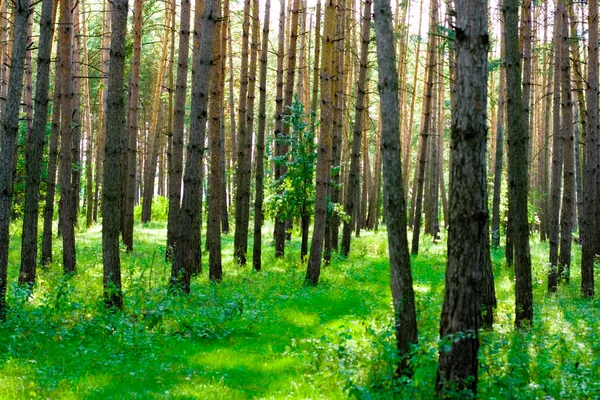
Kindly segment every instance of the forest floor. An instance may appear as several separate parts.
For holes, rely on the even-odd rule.
[[[204,272],[192,281],[191,296],[174,295],[166,290],[171,268],[164,261],[166,224],[156,222],[135,227],[135,251],[122,254],[125,311],[109,314],[102,305],[101,226],[77,234],[78,271],[75,276],[64,278],[59,261],[39,272],[38,285],[32,297],[12,284],[7,295],[11,306],[6,323],[0,325],[0,398],[103,399],[142,398],[209,399],[262,398],[432,398],[436,372],[439,322],[444,289],[445,245],[424,238],[419,256],[411,257],[419,327],[419,343],[413,351],[414,377],[393,380],[395,361],[386,231],[354,237],[349,259],[334,256],[330,266],[324,267],[318,287],[304,287],[305,266],[299,262],[300,244],[296,237],[288,246],[284,260],[274,260],[269,225],[265,229],[263,272],[254,273],[250,266],[238,267],[232,262],[233,235],[223,235],[224,280],[220,285],[207,282],[207,256],[203,256]],[[479,398],[600,398],[600,300],[583,300],[580,295],[579,248],[575,245],[571,283],[560,287],[556,295],[547,295],[545,275],[548,245],[532,240],[535,318],[533,327],[517,333],[514,328],[514,273],[503,264],[501,250],[493,253],[498,308],[495,313],[494,330],[481,332]],[[9,282],[16,282],[20,243],[20,226],[12,225]],[[60,260],[60,241],[55,241],[55,260]]]

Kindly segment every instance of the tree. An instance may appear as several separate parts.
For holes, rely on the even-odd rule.
[[[598,172],[598,99],[599,95],[598,80],[598,0],[591,0],[588,2],[589,12],[588,20],[589,34],[588,66],[587,87],[586,93],[587,99],[587,126],[586,149],[587,161],[585,167],[584,202],[584,218],[581,265],[582,273],[581,293],[585,297],[592,297],[594,293],[594,233],[595,210],[597,199],[596,185]]]
[[[489,43],[486,0],[472,1],[456,0],[455,46],[456,50],[456,108],[453,114],[451,131],[450,195],[449,202],[448,261],[445,281],[446,285],[440,327],[441,346],[435,392],[440,396],[448,396],[452,390],[477,392],[479,338],[478,331],[481,325],[481,288],[484,268],[489,250],[487,235],[489,235],[486,185],[487,89],[488,65],[487,59]]]
[[[253,258],[253,268],[259,272],[262,267],[261,257],[262,255],[262,228],[264,217],[263,203],[264,195],[264,169],[265,147],[266,104],[266,89],[267,67],[268,45],[270,14],[270,0],[266,0],[263,27],[263,33],[261,47],[260,74],[259,75],[259,122],[256,139],[255,162],[256,166],[255,187],[256,192],[254,213]]]
[[[72,54],[70,45],[73,33],[72,0],[61,0],[60,9],[59,36],[57,51],[58,64],[62,89],[62,99],[60,103],[60,134],[61,138],[60,147],[61,154],[59,172],[60,196],[60,214],[59,223],[63,241],[63,269],[66,274],[75,272],[76,266],[75,231],[74,232],[76,218],[72,184],[73,156],[72,146],[73,138],[73,105],[74,95],[72,75]]]
[[[221,75],[222,71],[221,64],[221,34],[223,22],[217,22],[214,44],[214,54],[213,65],[211,69],[210,98],[209,142],[210,158],[210,167],[209,182],[210,194],[208,197],[208,203],[207,242],[209,249],[209,276],[210,280],[218,282],[222,280],[221,247],[221,228],[220,224],[221,210],[221,198],[225,193],[221,193],[223,176],[222,177],[221,152],[221,108],[220,104],[221,98]],[[214,14],[215,18],[220,19],[220,13],[218,7]]]
[[[533,318],[531,261],[529,243],[528,202],[528,148],[529,134],[525,125],[526,114],[524,111],[521,80],[521,63],[518,44],[518,2],[511,0],[505,0],[504,10],[507,90],[507,125],[509,161],[509,195],[513,200],[509,212],[513,218],[513,223],[511,227],[514,238],[514,258],[516,285],[516,305],[515,324],[520,327],[526,322],[531,323]]]
[[[387,116],[382,120],[381,145],[383,164],[383,199],[388,231],[388,244],[390,260],[391,286],[394,309],[395,331],[400,359],[398,369],[400,373],[408,370],[410,346],[417,342],[417,325],[408,246],[406,220],[406,207],[402,179],[402,170],[400,156],[400,143],[398,109],[398,84],[395,57],[390,2],[386,0],[374,0],[374,14],[379,74],[379,92],[381,100],[382,114]]]
[[[277,68],[276,88],[275,129],[274,135],[276,139],[282,134],[283,128],[283,89],[284,69],[285,33],[285,0],[280,0],[279,30],[278,35]],[[274,227],[275,257],[283,257],[285,249],[285,220],[280,216],[276,216]],[[275,156],[280,156],[286,152],[281,142],[276,141],[275,146]],[[274,173],[275,180],[279,180],[284,173],[283,166],[276,165]],[[316,99],[315,94],[312,99]]]
[[[123,304],[121,284],[119,237],[120,209],[119,205],[120,197],[120,180],[121,146],[120,142],[125,120],[125,109],[123,89],[125,54],[125,42],[127,26],[128,0],[113,0],[111,15],[112,19],[111,23],[112,27],[110,46],[110,63],[108,81],[108,93],[106,113],[106,129],[105,138],[102,198],[102,205],[103,225],[102,234],[104,273],[103,278],[105,304],[109,307],[122,308]]]
[[[320,127],[316,173],[316,191],[313,235],[307,269],[306,284],[317,285],[320,274],[326,222],[328,201],[327,196],[327,189],[329,185],[331,160],[333,118],[332,89],[332,61],[334,53],[334,41],[336,2],[332,0],[326,0],[322,44],[320,85],[321,83],[321,104]]]
[[[184,293],[189,293],[191,276],[193,269],[200,266],[201,258],[200,230],[201,226],[202,170],[201,166],[203,154],[206,128],[209,91],[209,80],[204,78],[210,74],[213,61],[215,33],[218,20],[218,14],[219,0],[207,0],[204,7],[202,21],[194,27],[199,32],[200,40],[198,51],[197,63],[193,68],[196,72],[193,76],[190,134],[187,150],[186,166],[184,176],[184,189],[182,204],[179,217],[180,222],[175,248],[171,279],[171,286],[179,287]],[[196,13],[202,12],[197,8]]]
[[[7,306],[6,301],[7,276],[8,262],[10,211],[12,200],[14,172],[15,167],[13,155],[17,140],[20,102],[22,94],[25,56],[27,49],[27,28],[30,4],[29,0],[19,0],[15,1],[14,44],[11,60],[11,66],[8,87],[7,100],[3,107],[2,120],[0,127],[0,320],[4,320]]]
[[[122,161],[123,165],[121,171],[127,176],[122,176],[121,180],[126,183],[122,187],[123,192],[121,197],[123,202],[122,211],[124,213],[121,217],[123,242],[128,250],[133,250],[133,242],[134,208],[136,190],[136,164],[137,148],[138,118],[140,95],[140,64],[142,45],[142,20],[143,0],[134,0],[133,19],[133,49],[131,73],[129,84],[127,120],[127,141],[126,154],[122,154]]]
[[[250,8],[251,0],[244,0],[242,46],[241,75],[238,115],[238,131],[236,180],[235,215],[234,257],[239,265],[245,265],[246,261],[246,257],[248,236],[248,223],[245,216],[247,212],[246,210],[249,206],[251,157],[250,153],[252,140],[249,131],[249,125],[247,124],[249,79],[248,66],[248,54],[250,22]]]
[[[346,187],[345,202],[345,211],[351,220],[344,223],[343,228],[341,248],[341,254],[345,256],[349,255],[352,231],[352,227],[356,225],[356,211],[358,200],[360,177],[360,156],[363,122],[365,115],[365,109],[366,81],[368,65],[368,49],[370,40],[371,0],[365,0],[362,18],[361,33],[361,45],[359,77],[357,83],[357,91],[355,117],[352,144],[350,166],[349,179]]]
[[[277,140],[284,141],[284,147],[289,150],[283,155],[274,157],[275,165],[284,165],[285,172],[279,180],[275,182],[277,189],[276,194],[270,198],[269,207],[275,215],[288,219],[300,218],[302,235],[301,250],[300,258],[303,262],[308,252],[308,236],[311,213],[313,209],[315,196],[314,177],[316,157],[316,149],[313,131],[309,128],[315,124],[308,122],[315,116],[305,114],[304,107],[296,94],[292,106],[288,108],[283,120],[291,129],[286,136],[280,136]]]
[[[36,276],[38,229],[39,198],[42,162],[48,116],[50,65],[53,31],[53,0],[44,0],[42,4],[42,12],[40,22],[40,36],[38,48],[38,55],[36,81],[35,112],[30,138],[30,145],[26,150],[27,183],[26,188],[21,251],[21,267],[19,277],[19,285],[27,284],[31,286],[35,283]]]
[[[433,99],[434,74],[436,62],[436,53],[435,48],[436,38],[434,34],[437,24],[438,0],[431,0],[430,11],[430,26],[428,46],[428,55],[427,78],[424,105],[423,106],[423,122],[421,130],[421,140],[419,149],[418,162],[416,173],[417,186],[415,208],[411,254],[418,254],[421,225],[421,214],[423,199],[423,195],[426,163],[427,161],[428,139],[430,135],[431,115]]]

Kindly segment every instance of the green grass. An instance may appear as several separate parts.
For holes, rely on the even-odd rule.
[[[299,261],[300,242],[295,239],[290,243],[284,260],[274,260],[270,237],[271,227],[264,227],[264,272],[254,273],[249,266],[240,268],[232,263],[233,236],[224,235],[224,281],[220,284],[209,284],[206,270],[192,282],[191,296],[172,295],[166,289],[170,268],[164,261],[166,229],[164,223],[152,223],[146,226],[136,224],[134,253],[121,253],[125,304],[124,312],[107,313],[102,306],[101,234],[99,225],[77,235],[78,273],[65,279],[59,261],[39,273],[38,285],[32,296],[11,285],[8,295],[11,308],[6,322],[0,326],[0,399],[46,398],[63,399],[158,398],[190,399],[219,398],[432,398],[437,362],[438,330],[444,286],[445,246],[424,238],[419,256],[412,259],[419,328],[419,343],[413,350],[414,377],[393,380],[395,357],[385,231],[365,234],[353,240],[352,255],[346,260],[337,257],[323,270],[318,288],[303,286],[305,267]],[[498,300],[494,330],[481,333],[479,398],[596,398],[600,396],[600,324],[598,300],[583,300],[580,296],[579,250],[575,247],[571,285],[561,286],[557,295],[547,295],[545,275],[548,245],[532,241],[535,313],[535,322],[531,329],[517,333],[513,327],[514,310],[513,273],[502,263],[502,252],[493,252]],[[20,227],[12,225],[9,282],[16,282],[20,243]],[[60,241],[55,241],[55,260],[60,260]]]

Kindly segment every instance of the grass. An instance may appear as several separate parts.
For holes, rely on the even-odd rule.
[[[365,234],[354,240],[349,259],[334,257],[331,265],[324,268],[320,284],[314,289],[303,285],[305,266],[299,262],[300,243],[295,239],[290,243],[284,260],[274,260],[268,226],[264,232],[264,272],[254,273],[249,266],[240,268],[232,263],[233,240],[231,235],[224,235],[224,281],[220,284],[209,283],[206,270],[192,282],[192,295],[176,296],[166,290],[170,267],[164,261],[166,224],[155,222],[135,227],[135,251],[122,254],[125,310],[114,314],[105,311],[102,304],[101,234],[99,225],[77,235],[78,273],[65,279],[58,261],[39,273],[38,285],[32,296],[14,286],[9,287],[10,310],[6,322],[0,326],[0,398],[104,399],[131,398],[149,399],[324,398],[432,398],[437,362],[438,332],[444,285],[445,245],[423,238],[420,255],[412,258],[419,327],[419,343],[413,350],[414,377],[393,380],[395,357],[385,231]],[[583,300],[579,294],[579,250],[575,247],[571,283],[560,287],[556,295],[547,295],[545,275],[548,245],[532,241],[535,313],[535,321],[532,328],[521,332],[514,331],[513,272],[503,264],[501,251],[493,252],[498,302],[494,330],[481,332],[479,398],[600,398],[600,324],[598,300]],[[20,243],[20,227],[13,225],[11,242],[9,282],[16,282]],[[60,260],[60,240],[55,241],[55,260]]]

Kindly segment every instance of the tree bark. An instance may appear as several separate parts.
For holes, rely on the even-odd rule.
[[[125,56],[125,43],[127,28],[128,0],[112,0],[111,20],[110,63],[107,89],[106,126],[104,156],[102,199],[102,245],[104,270],[103,277],[104,299],[105,305],[110,308],[123,308],[123,303],[121,284],[120,256],[119,239],[120,213],[119,203],[120,199],[121,139],[125,124],[125,109],[123,89]]]
[[[19,111],[23,89],[24,64],[27,47],[27,28],[30,4],[29,0],[18,0],[14,3],[15,9],[15,17],[13,38],[14,42],[13,51],[11,55],[11,66],[6,99],[0,127],[0,320],[4,320],[7,308],[6,299],[8,260],[10,213],[13,190],[14,169],[13,156],[17,142],[19,119]]]
[[[515,323],[518,328],[533,321],[532,288],[531,262],[529,244],[528,203],[528,147],[529,133],[525,124],[526,115],[523,101],[529,101],[522,96],[520,55],[518,49],[518,2],[514,0],[506,0],[504,8],[507,88],[507,123],[509,162],[509,194],[513,199],[509,213],[512,213],[513,223],[511,227],[514,238],[514,252],[516,303]]]
[[[486,113],[488,68],[487,57],[489,44],[486,0],[474,1],[456,0],[456,59],[457,63],[456,108],[452,118],[449,221],[448,242],[448,263],[446,275],[446,286],[440,327],[441,347],[436,385],[437,396],[451,396],[450,390],[469,390],[476,396],[478,376],[478,354],[479,344],[478,331],[481,325],[481,288],[485,266],[489,255],[487,194],[486,189]]]
[[[586,96],[587,100],[587,120],[586,153],[584,193],[584,219],[581,264],[581,272],[582,276],[581,291],[583,297],[594,297],[594,270],[595,236],[594,227],[597,198],[598,164],[598,101],[599,96],[598,69],[598,0],[589,0],[588,5],[589,12],[588,19],[589,38],[587,82]]]
[[[209,80],[204,78],[210,75],[213,59],[215,34],[218,14],[219,0],[206,0],[201,22],[195,24],[195,30],[199,33],[200,41],[198,49],[198,57],[194,58],[195,63],[193,77],[190,132],[184,177],[184,190],[179,219],[181,221],[175,248],[171,280],[171,285],[179,288],[187,294],[190,290],[190,283],[192,271],[201,266],[201,245],[200,241],[201,221],[202,183],[203,178],[202,165],[206,127],[208,99],[209,95]],[[196,13],[200,13],[197,7]]]
[[[395,332],[399,356],[398,373],[408,372],[410,347],[417,342],[417,324],[407,239],[406,214],[406,207],[402,181],[401,153],[398,108],[398,80],[396,71],[391,11],[389,0],[374,0],[374,16],[379,74],[379,90],[382,112],[386,117],[382,122],[382,133],[381,146],[384,179],[383,190],[384,207],[388,229],[388,244],[390,260],[390,280],[394,310]]]
[[[270,16],[270,0],[267,0],[265,6],[262,41],[261,46],[261,53],[259,83],[259,121],[256,142],[255,158],[256,162],[255,191],[256,191],[254,217],[253,256],[253,268],[259,272],[262,268],[262,264],[261,260],[262,252],[262,227],[264,219],[263,203],[264,195],[264,169],[265,147],[266,104],[266,84],[269,30]]]
[[[365,105],[366,81],[368,66],[368,50],[370,39],[371,10],[372,0],[365,0],[364,3],[361,28],[361,45],[359,77],[357,83],[357,90],[355,114],[349,176],[345,197],[345,212],[350,217],[350,221],[345,221],[343,227],[341,250],[341,254],[346,257],[349,253],[351,243],[352,229],[356,224],[357,215],[356,211],[358,200],[360,180],[360,163],[363,120],[366,108]]]
[[[48,118],[50,63],[53,33],[53,0],[44,0],[42,4],[40,23],[40,36],[38,48],[35,101],[35,112],[30,137],[30,146],[26,150],[26,173],[27,177],[23,221],[21,256],[21,264],[19,278],[19,284],[33,286],[36,278],[39,204],[40,185],[42,161],[46,135],[46,126]]]
[[[321,112],[316,174],[316,192],[313,234],[308,263],[306,278],[305,282],[310,285],[317,285],[319,280],[323,247],[325,236],[325,227],[327,215],[327,193],[330,177],[332,134],[333,108],[331,91],[332,81],[332,60],[334,53],[334,46],[336,1],[332,0],[327,0],[325,11],[322,44],[320,81],[321,85]]]
[[[181,200],[181,184],[183,169],[183,145],[185,112],[188,69],[190,24],[190,14],[191,4],[190,0],[182,0],[181,7],[181,16],[179,42],[178,62],[175,95],[175,99],[171,158],[169,168],[169,203],[167,237],[167,249],[166,256],[168,260],[171,256],[177,229],[180,204]]]

